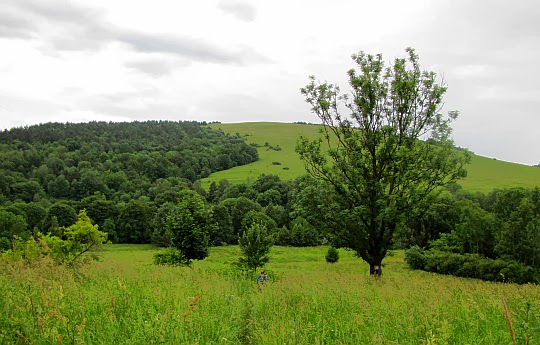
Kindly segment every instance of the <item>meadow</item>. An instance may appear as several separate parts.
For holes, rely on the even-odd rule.
[[[318,138],[320,126],[303,124],[258,122],[225,124],[215,123],[209,126],[215,129],[221,128],[224,132],[232,134],[238,133],[244,137],[247,143],[254,143],[258,144],[259,161],[212,174],[207,178],[202,180],[202,185],[207,189],[212,181],[218,182],[222,179],[226,179],[233,183],[249,182],[258,178],[261,173],[278,175],[283,180],[292,179],[305,174],[304,166],[295,151],[296,142],[301,135],[311,138]],[[491,158],[476,155],[472,155],[471,162],[467,167],[468,176],[458,183],[465,189],[474,192],[488,193],[495,188],[523,187],[530,188],[540,185],[540,168],[502,161]],[[263,145],[268,142],[270,146],[279,146],[281,150],[277,151]],[[274,165],[273,162],[279,162],[281,165]]]
[[[262,286],[257,285],[254,274],[243,274],[231,265],[240,254],[237,246],[212,247],[208,258],[194,263],[193,267],[170,267],[152,265],[152,256],[158,249],[149,245],[106,245],[100,252],[101,260],[75,270],[56,266],[45,259],[28,266],[18,262],[2,262],[0,278],[0,343],[5,344],[511,344],[510,319],[518,344],[534,344],[540,342],[540,287],[533,285],[520,285],[484,282],[410,270],[404,262],[402,252],[397,252],[385,260],[383,277],[377,281],[369,277],[367,265],[347,251],[340,249],[340,261],[334,264],[325,263],[324,257],[327,247],[294,248],[273,247],[270,261],[266,268],[271,280]],[[507,309],[503,305],[503,299],[507,301]]]

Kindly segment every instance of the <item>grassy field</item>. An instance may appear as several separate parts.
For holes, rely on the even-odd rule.
[[[247,143],[256,143],[263,146],[267,141],[270,146],[279,146],[283,150],[277,151],[262,146],[258,149],[260,160],[254,163],[215,173],[201,182],[207,189],[211,182],[226,179],[233,183],[251,181],[257,178],[261,173],[278,175],[283,179],[293,179],[306,173],[303,165],[294,150],[296,142],[301,135],[313,138],[318,137],[319,126],[281,123],[235,123],[233,124],[215,124],[209,125],[215,129],[220,128],[224,131],[232,134],[239,133],[245,136]],[[473,155],[468,169],[468,177],[459,183],[466,189],[471,191],[488,192],[495,188],[520,187],[531,187],[540,186],[540,168],[496,160],[480,156]],[[278,162],[282,165],[273,165],[272,162]]]
[[[296,142],[301,135],[315,138],[318,135],[320,127],[313,125],[286,124],[284,123],[239,123],[237,124],[211,124],[210,126],[215,129],[221,128],[224,132],[234,134],[239,133],[245,137],[247,143],[255,143],[262,146],[258,148],[260,160],[248,165],[236,167],[228,170],[215,173],[208,178],[202,180],[203,186],[208,186],[213,181],[218,181],[222,179],[227,179],[233,183],[237,183],[255,180],[263,173],[278,175],[282,179],[293,179],[306,173],[305,172],[304,166],[295,151]],[[277,151],[270,148],[269,146],[278,146],[282,149]],[[275,165],[271,162],[279,162],[281,165]],[[267,147],[263,146],[266,142],[270,145]]]
[[[540,325],[536,317],[540,316],[540,290],[538,286],[491,283],[408,270],[400,252],[386,259],[383,279],[374,280],[368,276],[368,267],[349,252],[340,250],[340,262],[328,265],[324,260],[326,247],[304,248],[274,247],[267,269],[271,280],[260,288],[252,277],[243,277],[229,265],[239,256],[238,247],[232,246],[211,248],[210,256],[192,267],[160,267],[150,264],[155,247],[143,245],[107,245],[102,253],[102,260],[74,271],[56,267],[45,261],[29,266],[0,262],[0,343],[5,344],[491,344],[511,344],[512,340],[506,316],[511,320],[518,342],[523,345],[528,336],[530,345],[540,340]],[[507,298],[508,314],[503,307],[502,298]]]

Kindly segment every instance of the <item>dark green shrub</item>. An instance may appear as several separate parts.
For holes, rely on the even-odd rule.
[[[498,259],[490,259],[478,256],[477,256],[475,261],[476,267],[477,272],[475,278],[477,278],[489,281],[503,281],[505,277],[500,274],[501,270],[505,268],[507,263],[505,261]]]
[[[169,247],[159,252],[154,254],[153,259],[153,263],[157,265],[172,265],[170,266],[188,265],[190,261],[186,259],[182,252],[177,249],[173,247]]]
[[[424,252],[421,248],[417,246],[414,246],[405,252],[405,262],[407,262],[410,267],[414,269],[419,269],[423,270],[425,266],[426,262],[426,258],[424,254]]]
[[[11,246],[10,247],[10,242],[8,238],[4,237],[0,237],[0,252],[8,250]]]
[[[450,254],[446,258],[442,255],[440,256],[439,269],[439,273],[446,274],[452,274],[456,275],[459,270],[463,265],[465,261],[464,255],[454,254]]]
[[[411,268],[423,270],[436,273],[453,275],[463,277],[476,278],[488,281],[510,282],[512,283],[523,284],[531,282],[536,283],[540,280],[540,272],[532,267],[513,261],[508,261],[501,259],[490,259],[477,254],[462,254],[443,252],[435,250],[430,250],[424,251],[417,247],[413,247],[406,252],[405,260]]]
[[[516,262],[508,262],[505,268],[500,270],[500,275],[504,277],[506,281],[515,283],[520,284],[524,284],[530,282],[535,282],[536,280],[534,276],[534,270],[531,266],[526,266]]]
[[[334,263],[338,262],[339,258],[339,253],[337,249],[333,247],[330,247],[327,252],[325,258],[327,263]]]
[[[478,274],[476,259],[467,255],[463,264],[456,272],[456,275],[462,277],[473,278],[477,278],[477,272]]]

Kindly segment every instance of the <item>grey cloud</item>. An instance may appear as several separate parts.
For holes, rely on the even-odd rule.
[[[17,11],[6,4],[2,4],[4,5],[0,5],[0,37],[15,38],[30,38],[32,33],[36,28],[34,24],[30,21],[17,13]]]
[[[535,77],[540,73],[537,62],[540,57],[540,26],[537,19],[540,15],[540,3],[534,0],[524,0],[510,3],[502,0],[488,1],[447,0],[429,3],[422,18],[427,18],[419,23],[416,32],[401,35],[399,39],[420,47],[420,55],[436,62],[449,83],[449,92],[463,92],[462,102],[480,101],[484,95],[492,94],[491,101],[500,104],[515,104],[517,100],[530,93],[537,94],[539,90]]]
[[[237,47],[234,49],[225,49],[196,38],[184,36],[160,35],[152,35],[130,30],[119,30],[111,33],[116,40],[127,44],[137,51],[145,53],[167,53],[190,59],[192,61],[243,65],[251,63],[267,63],[271,61],[250,47]]]
[[[106,25],[102,22],[103,12],[92,8],[79,7],[64,1],[53,1],[7,0],[0,6],[0,36],[8,34],[16,34],[16,38],[37,40],[44,46],[50,46],[58,50],[94,50],[99,48],[111,38]],[[3,25],[8,26],[11,31],[2,30]]]
[[[231,49],[221,47],[197,38],[184,35],[158,34],[148,34],[134,30],[120,28],[105,21],[103,13],[99,10],[76,6],[68,3],[56,1],[51,2],[8,0],[2,5],[10,10],[0,12],[0,36],[21,38],[25,39],[36,37],[42,41],[46,50],[52,55],[51,50],[67,51],[78,50],[85,51],[98,49],[110,42],[122,42],[138,52],[151,53],[165,53],[174,55],[194,61],[224,64],[237,64],[241,65],[256,62],[269,62],[266,58],[250,48],[235,47]]]
[[[138,51],[148,53],[154,52],[167,53],[171,53],[193,59],[197,61],[225,63],[236,63],[241,62],[241,56],[235,53],[231,53],[204,42],[190,37],[186,37],[166,35],[151,35],[129,30],[121,30],[114,34],[117,40],[128,44]]]
[[[225,12],[234,16],[238,19],[244,21],[249,22],[254,21],[256,16],[256,12],[255,8],[250,5],[249,4],[233,0],[223,0],[218,4],[218,8]]]
[[[63,1],[48,1],[16,0],[11,2],[18,5],[25,13],[32,13],[38,16],[45,18],[49,21],[67,23],[75,23],[81,25],[91,25],[95,22],[96,18],[100,18],[104,15],[103,11],[95,8],[76,6],[69,2]]]
[[[175,67],[174,64],[167,61],[159,60],[139,60],[135,61],[129,62],[125,64],[126,67],[131,68],[143,73],[150,75],[154,77],[160,77],[171,74]]]

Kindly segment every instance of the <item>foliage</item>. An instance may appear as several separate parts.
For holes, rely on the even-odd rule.
[[[249,199],[243,196],[236,198],[228,198],[219,203],[226,208],[231,218],[231,223],[235,233],[235,236],[237,239],[242,229],[242,222],[246,214],[252,211],[262,211],[262,207],[255,201]]]
[[[168,247],[172,245],[172,237],[171,233],[167,229],[166,222],[169,214],[173,209],[175,204],[172,202],[166,202],[158,209],[154,215],[152,222],[152,227],[154,230],[151,236],[151,243],[152,243],[161,247]]]
[[[534,268],[530,266],[524,265],[512,260],[494,259],[487,258],[477,254],[461,254],[445,252],[434,250],[424,251],[417,247],[414,247],[406,251],[405,261],[413,268],[442,274],[446,274],[471,278],[476,278],[489,281],[508,282],[522,284],[533,282],[533,283],[540,283],[540,270]]]
[[[171,209],[166,218],[166,229],[171,237],[172,245],[181,252],[185,259],[186,264],[191,264],[192,260],[201,260],[208,256],[209,234],[215,225],[213,224],[210,210],[205,203],[203,198],[195,192],[190,190],[184,190],[179,195],[180,202]]]
[[[231,216],[226,207],[221,204],[217,204],[212,206],[212,220],[215,225],[212,229],[210,236],[210,244],[215,245],[230,244],[237,243],[237,236],[232,224],[232,220]]]
[[[98,226],[92,224],[84,209],[78,214],[76,223],[63,230],[64,238],[48,234],[38,233],[36,238],[23,238],[15,235],[8,251],[4,254],[4,258],[9,258],[15,261],[20,259],[28,263],[32,263],[42,258],[47,257],[51,258],[55,264],[71,266],[85,262],[89,259],[97,259],[96,255],[88,256],[84,255],[107,241],[107,234],[98,230]]]
[[[326,253],[325,258],[326,262],[331,263],[335,263],[339,261],[339,254],[338,250],[334,247],[330,246],[332,247],[329,247],[327,252]]]
[[[244,231],[238,240],[239,246],[243,255],[239,260],[239,263],[254,271],[259,267],[261,267],[269,261],[269,255],[270,250],[273,245],[273,238],[268,232],[266,226],[260,223],[251,223]]]
[[[9,239],[5,237],[0,237],[0,252],[6,251],[6,250],[10,249],[11,243]]]
[[[527,265],[531,265],[540,268],[540,214],[538,214],[531,199],[523,197],[516,209],[510,211],[507,220],[503,225],[499,232],[495,235],[497,239],[494,250],[498,256],[512,259]]]
[[[107,234],[98,230],[98,225],[93,225],[85,210],[81,210],[77,217],[77,221],[72,225],[65,229],[64,234],[65,239],[48,234],[39,236],[39,240],[44,241],[50,250],[50,255],[56,263],[61,264],[73,265],[86,253],[107,241]]]
[[[433,200],[430,207],[415,214],[411,214],[408,220],[399,230],[396,234],[394,248],[406,249],[416,245],[422,247],[426,247],[429,242],[437,239],[447,233],[451,231],[459,220],[460,211],[456,204],[456,197],[449,192],[441,194],[438,198]]]
[[[121,203],[118,207],[118,215],[117,220],[119,224],[116,230],[121,243],[149,243],[151,237],[152,219],[155,212],[155,204],[150,201],[147,197],[142,197],[138,199],[133,199],[126,203]]]
[[[327,83],[317,84],[312,76],[308,85],[301,90],[312,110],[323,123],[322,138],[314,141],[301,136],[296,149],[304,163],[308,173],[328,185],[332,194],[325,197],[324,209],[319,213],[321,217],[340,217],[348,225],[344,228],[327,228],[339,237],[339,244],[355,251],[357,255],[370,264],[370,272],[379,274],[382,261],[393,242],[396,231],[411,215],[428,208],[433,196],[441,187],[454,182],[465,176],[464,166],[468,160],[467,155],[456,151],[450,138],[451,129],[450,124],[457,116],[457,112],[450,112],[446,117],[439,113],[447,87],[437,83],[435,72],[421,71],[417,55],[409,48],[407,58],[397,58],[390,67],[385,68],[381,55],[367,55],[362,52],[352,56],[359,70],[352,69],[348,72],[351,96],[340,94],[339,87]],[[346,117],[341,114],[342,109],[348,109],[351,113]]]
[[[127,123],[100,122],[80,123],[49,123],[0,131],[0,207],[10,207],[8,211],[25,218],[27,232],[39,231],[62,237],[60,230],[75,223],[78,210],[85,209],[101,230],[107,221],[115,242],[148,243],[154,231],[151,222],[157,209],[165,202],[175,202],[174,198],[182,189],[198,187],[197,180],[217,171],[254,162],[258,159],[257,150],[246,144],[244,138],[238,135],[231,135],[206,127],[206,123],[162,121],[148,121]]]
[[[253,226],[254,224],[258,224],[264,227],[268,233],[275,233],[277,229],[277,225],[275,221],[270,217],[264,213],[260,211],[248,211],[242,220],[242,230],[244,231],[249,228]]]
[[[184,265],[188,265],[188,261],[184,255],[181,251],[173,247],[168,247],[159,252],[155,253],[153,256],[153,263],[156,265],[169,265],[173,266]]]
[[[26,231],[27,227],[27,223],[22,215],[17,215],[5,210],[0,209],[0,238],[5,238],[8,242],[16,236],[23,236]]]
[[[45,257],[52,251],[43,240],[36,240],[33,238],[24,239],[18,236],[15,236],[10,244],[10,249],[0,254],[3,260],[14,262],[23,262],[28,264],[32,264]]]
[[[53,223],[52,218],[55,217],[57,222],[57,225],[61,227],[68,227],[75,223],[77,219],[77,212],[72,206],[65,202],[57,202],[48,209],[46,217],[44,223],[44,227],[43,232],[50,232],[51,227]]]
[[[287,245],[299,247],[312,246],[316,246],[322,244],[322,239],[318,230],[314,227],[305,219],[301,216],[297,216],[291,223],[290,229],[284,226],[278,233],[277,243],[281,245]]]

